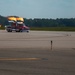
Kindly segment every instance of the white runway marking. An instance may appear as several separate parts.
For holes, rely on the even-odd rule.
[[[41,58],[0,58],[0,61],[20,61],[31,60],[41,60]]]

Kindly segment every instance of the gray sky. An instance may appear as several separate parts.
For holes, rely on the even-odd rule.
[[[8,16],[13,15],[22,17],[27,18],[54,18],[52,19],[59,18],[75,18],[75,0],[0,0],[0,15],[4,16]]]

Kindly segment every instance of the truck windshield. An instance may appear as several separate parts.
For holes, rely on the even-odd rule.
[[[16,23],[9,22],[8,26],[16,26]]]
[[[16,26],[23,26],[23,24],[19,24]]]

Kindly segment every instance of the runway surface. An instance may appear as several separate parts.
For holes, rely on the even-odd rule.
[[[30,31],[30,33],[22,32],[24,33],[9,32],[9,33],[4,30],[0,30],[0,75],[75,75],[75,32],[58,32],[52,31],[54,32],[50,31]],[[52,50],[51,47],[51,39],[52,41]]]

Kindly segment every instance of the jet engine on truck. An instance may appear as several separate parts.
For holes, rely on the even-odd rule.
[[[30,28],[24,24],[24,19],[20,17],[8,17],[8,19],[9,25],[7,26],[6,27],[7,32],[11,32],[14,31],[19,32],[23,32],[24,31],[29,32],[29,30]]]

